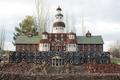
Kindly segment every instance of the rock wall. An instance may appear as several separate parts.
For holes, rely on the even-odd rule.
[[[0,80],[120,80],[120,76],[119,75],[117,76],[118,75],[114,75],[112,76],[113,75],[104,76],[90,75],[92,76],[88,75],[46,75],[32,76],[28,76],[16,74],[1,74],[0,72]]]
[[[83,65],[86,71],[92,73],[120,73],[120,65],[114,64],[86,64],[84,65]]]

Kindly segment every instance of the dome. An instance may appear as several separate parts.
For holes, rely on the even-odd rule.
[[[63,11],[62,10],[59,5],[58,8],[55,10],[59,11]]]
[[[59,13],[55,15],[58,16],[62,16],[63,18],[63,14]]]
[[[62,27],[60,26],[65,27],[65,23],[63,22],[55,22],[53,25],[53,27],[60,27],[58,26]]]

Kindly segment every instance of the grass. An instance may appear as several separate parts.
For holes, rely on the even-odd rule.
[[[111,61],[112,63],[116,64],[120,64],[120,58],[112,58]]]

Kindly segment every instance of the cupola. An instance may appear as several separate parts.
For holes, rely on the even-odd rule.
[[[57,10],[57,14],[55,16],[55,20],[53,24],[53,33],[64,33],[65,31],[65,23],[63,21],[63,16],[62,12],[61,14],[62,10],[59,5],[58,8],[55,10]]]
[[[86,34],[86,37],[91,37],[91,34],[89,30],[88,31]]]
[[[63,11],[62,10],[59,5],[58,8],[55,10],[59,11]]]

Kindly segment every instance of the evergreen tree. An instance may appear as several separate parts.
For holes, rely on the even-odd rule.
[[[34,22],[34,18],[31,16],[26,16],[26,17],[20,24],[19,22],[19,27],[15,27],[15,33],[13,33],[14,35],[13,39],[16,40],[17,36],[24,35],[25,36],[29,36],[29,35],[33,36],[37,35],[37,30],[34,25],[35,25]],[[13,43],[14,45],[14,42]]]

